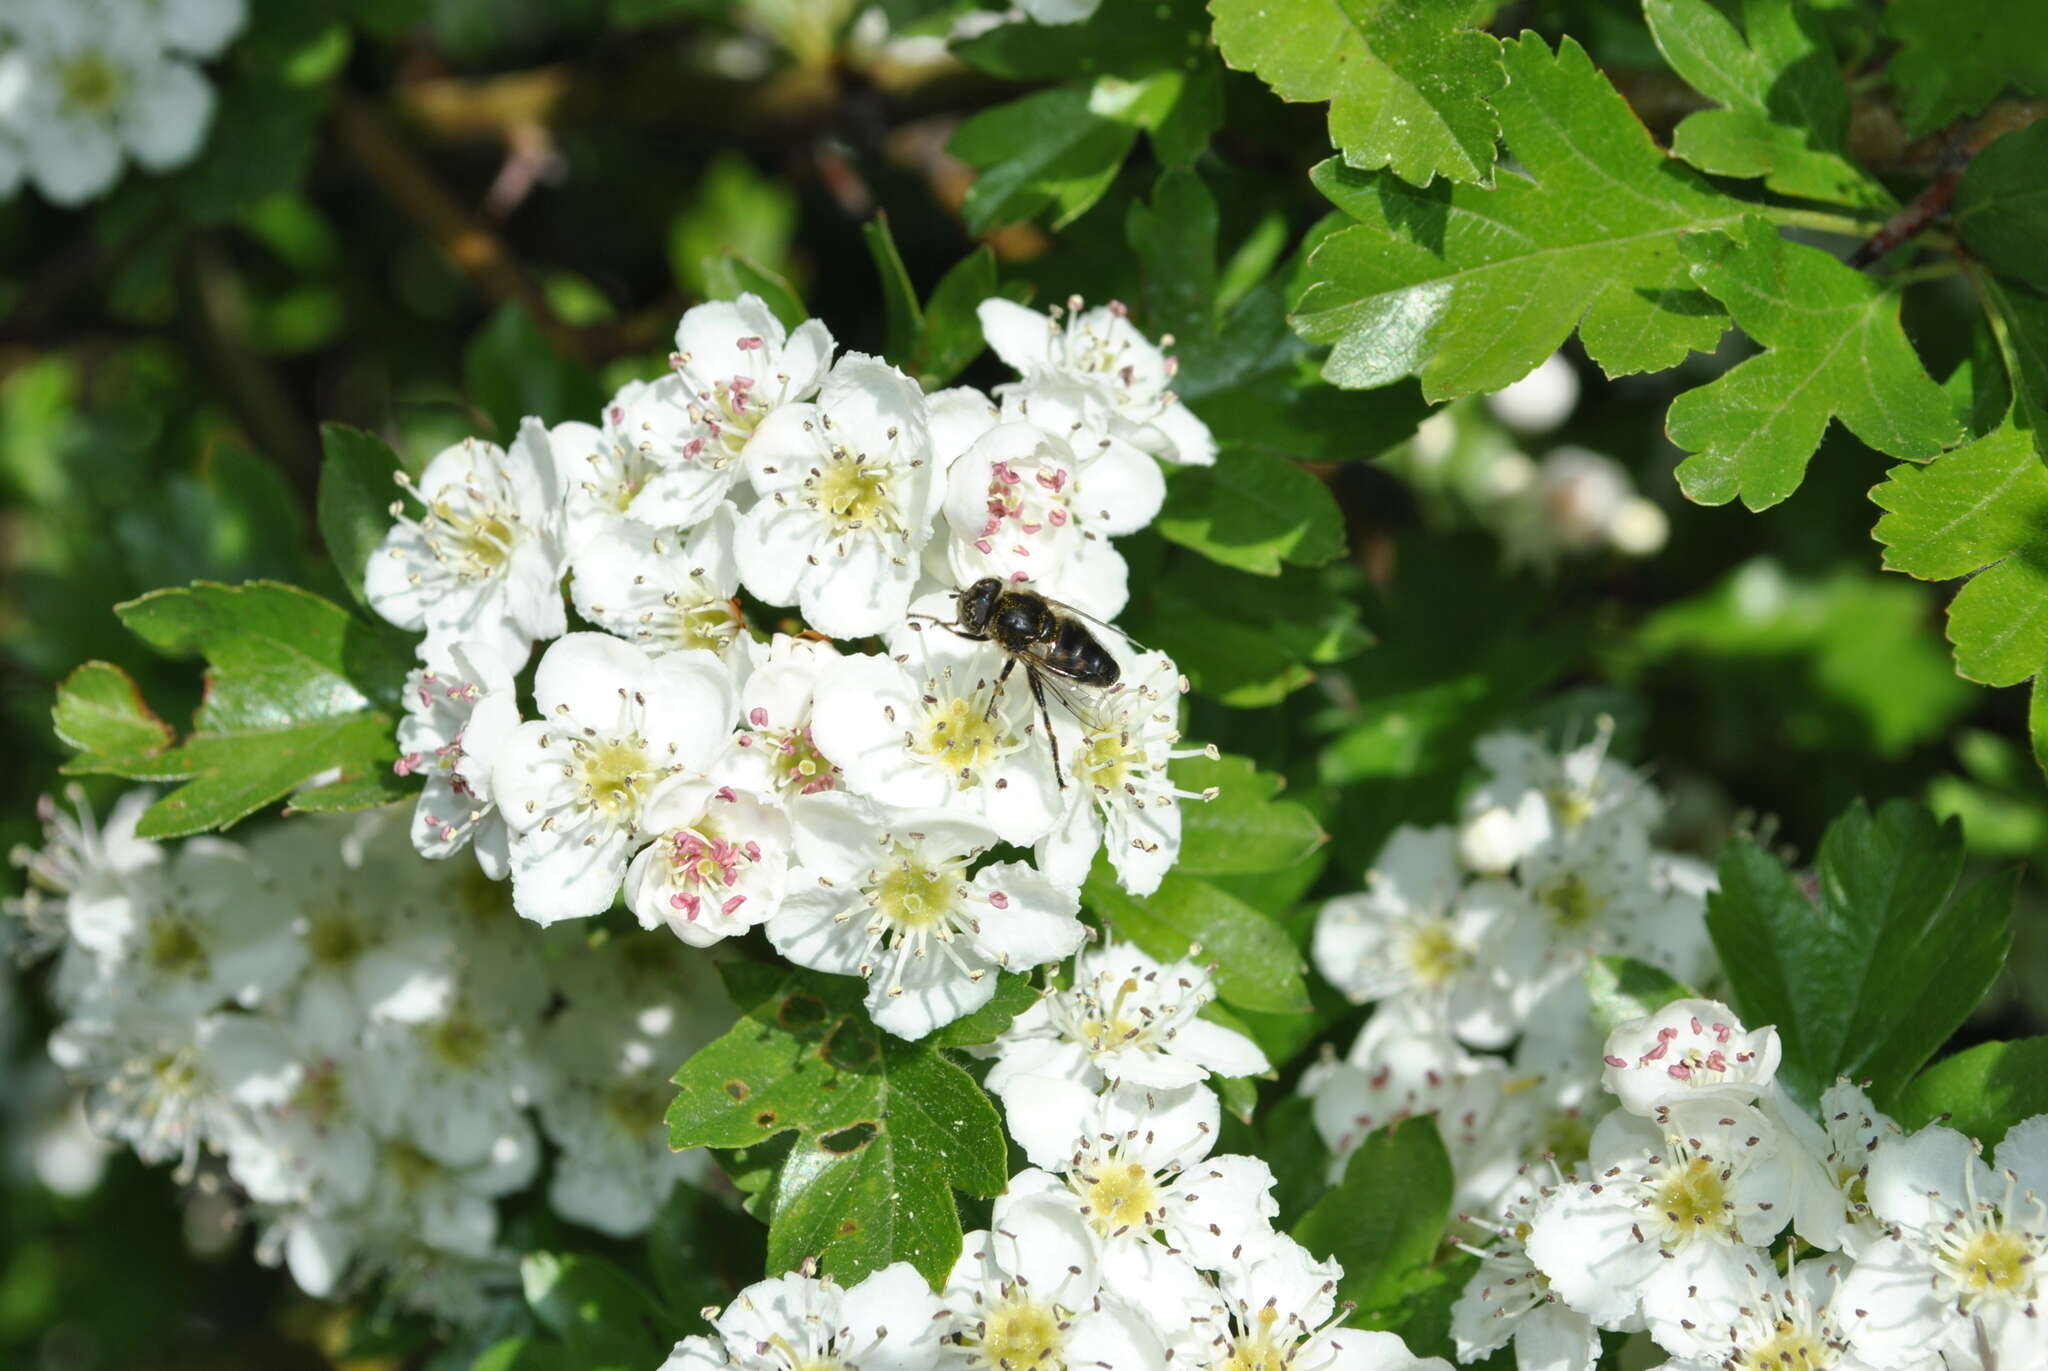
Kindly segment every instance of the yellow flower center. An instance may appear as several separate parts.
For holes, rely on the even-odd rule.
[[[923,726],[915,736],[912,751],[919,757],[970,778],[982,767],[998,759],[1004,751],[1000,725],[964,697],[955,696],[927,707]]]
[[[1277,1309],[1270,1305],[1260,1307],[1255,1316],[1255,1327],[1246,1331],[1234,1342],[1231,1356],[1217,1371],[1284,1371],[1292,1359],[1294,1347],[1276,1340],[1273,1330],[1279,1319]]]
[[[729,600],[709,599],[692,602],[672,595],[665,607],[670,611],[662,636],[670,647],[679,650],[701,649],[719,653],[736,636],[741,622],[739,614]]]
[[[147,935],[147,958],[152,968],[163,975],[202,979],[208,974],[210,962],[205,945],[189,921],[177,914],[165,914],[152,918]]]
[[[62,102],[69,112],[83,114],[110,114],[119,104],[125,88],[125,80],[120,69],[97,53],[84,53],[61,64],[58,74]]]
[[[1158,1207],[1158,1185],[1145,1167],[1135,1162],[1109,1162],[1082,1193],[1088,1215],[1098,1232],[1106,1235],[1125,1228],[1150,1228],[1149,1217]]]
[[[607,739],[582,748],[579,754],[580,777],[588,803],[616,818],[628,817],[636,811],[640,800],[638,785],[641,777],[652,770],[644,749],[628,739]]]
[[[308,954],[316,965],[329,970],[343,970],[352,966],[367,948],[368,939],[360,921],[344,903],[338,903],[312,914],[304,937]]]
[[[1132,774],[1142,767],[1145,759],[1142,751],[1129,746],[1126,735],[1117,731],[1102,730],[1090,733],[1074,765],[1075,775],[1086,783],[1111,791],[1120,790]]]
[[[384,1163],[402,1188],[408,1192],[416,1192],[437,1178],[442,1170],[440,1164],[410,1143],[401,1141],[388,1144],[384,1151]]]
[[[1417,979],[1425,985],[1440,985],[1447,982],[1470,964],[1471,956],[1454,938],[1448,928],[1439,923],[1433,923],[1412,935],[1408,942],[1407,953]]]
[[[1707,1158],[1694,1158],[1666,1177],[1657,1188],[1655,1195],[1658,1208],[1672,1226],[1687,1233],[1711,1228],[1726,1229],[1732,1225],[1732,1216],[1728,1207],[1723,1175]]]
[[[1774,1336],[1766,1342],[1746,1352],[1746,1364],[1770,1368],[1774,1371],[1810,1371],[1835,1366],[1837,1362],[1832,1350],[1797,1328],[1790,1320],[1781,1319],[1777,1322]]]
[[[821,510],[830,516],[841,529],[892,521],[895,511],[886,486],[888,470],[885,466],[858,461],[849,454],[836,453],[826,461],[815,481],[815,497]]]
[[[990,1310],[980,1348],[981,1366],[999,1371],[1066,1371],[1060,1353],[1064,1338],[1058,1316],[1052,1305],[1016,1296]]]
[[[632,1136],[651,1136],[662,1127],[670,1097],[658,1080],[638,1078],[615,1083],[605,1092],[604,1105],[607,1113],[623,1131]]]
[[[1548,791],[1546,797],[1561,827],[1568,831],[1577,829],[1583,825],[1593,816],[1595,805],[1590,794],[1561,785]]]
[[[942,923],[953,907],[956,871],[932,868],[916,863],[907,863],[890,871],[871,889],[872,902],[881,915],[900,929],[909,930],[929,929]]]
[[[1996,1292],[2017,1295],[2030,1287],[2034,1272],[2027,1243],[2018,1235],[2001,1228],[1991,1228],[1977,1234],[1962,1246],[1955,1259],[1965,1297]]]
[[[473,1069],[487,1056],[492,1045],[490,1032],[464,1009],[456,1008],[428,1030],[429,1045],[436,1058],[449,1067],[461,1070]]]
[[[1594,894],[1583,876],[1577,872],[1569,872],[1541,892],[1540,901],[1551,913],[1557,925],[1564,929],[1576,929],[1590,922],[1603,908],[1604,902]]]

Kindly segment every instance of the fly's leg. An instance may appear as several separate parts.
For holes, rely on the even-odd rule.
[[[1056,781],[1060,790],[1064,791],[1067,787],[1060,765],[1057,739],[1051,722],[1049,710],[1040,675],[1036,668],[1027,666],[1027,676],[1045,731],[1052,758]]]
[[[992,720],[1005,683],[1018,661],[1016,657],[1007,657],[992,689],[990,702],[984,715],[984,722]],[[1034,672],[1033,677],[1035,686],[1036,680]]]

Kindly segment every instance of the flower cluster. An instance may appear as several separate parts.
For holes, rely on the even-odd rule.
[[[1126,1086],[1089,1096],[1081,1127],[1041,1166],[1019,1173],[995,1203],[989,1229],[966,1235],[963,1253],[936,1295],[907,1264],[898,1263],[846,1290],[804,1272],[753,1285],[713,1319],[715,1334],[679,1342],[662,1371],[782,1371],[788,1367],[1011,1370],[1026,1367],[1112,1367],[1122,1371],[1312,1367],[1319,1371],[1450,1371],[1442,1359],[1417,1359],[1397,1335],[1339,1327],[1348,1310],[1335,1295],[1344,1272],[1272,1228],[1274,1177],[1260,1159],[1210,1155],[1219,1118],[1214,1094],[1194,1085],[1159,1092]]]
[[[84,203],[111,188],[128,159],[151,171],[165,171],[194,158],[212,121],[214,90],[196,64],[220,54],[246,22],[245,0],[12,0],[0,14],[0,197],[10,196],[26,178],[51,202],[69,206]]]
[[[1125,605],[1125,564],[1110,539],[1149,524],[1164,498],[1160,461],[1213,462],[1214,441],[1168,390],[1174,366],[1115,306],[1034,313],[998,298],[980,306],[988,342],[1019,375],[989,395],[963,387],[932,394],[875,357],[843,354],[817,319],[787,330],[756,296],[694,307],[680,321],[669,375],[621,388],[595,423],[526,421],[508,448],[472,439],[440,453],[404,488],[394,527],[365,569],[368,601],[390,621],[423,634],[399,738],[401,771],[425,776],[412,837],[429,858],[471,847],[486,875],[511,878],[514,907],[538,924],[602,913],[623,893],[637,919],[700,947],[760,925],[783,956],[813,969],[868,978],[872,1016],[887,1030],[913,1039],[988,1002],[1000,967],[1022,970],[1066,958],[1082,943],[1077,888],[1102,845],[1127,889],[1148,894],[1178,856],[1178,669],[1160,653],[1139,651],[1104,623]],[[1115,668],[1048,701],[1038,667],[1017,668],[1017,638],[1044,651],[1065,624],[1096,642]],[[739,593],[797,612],[809,631],[756,636]],[[543,640],[526,712],[514,682]],[[1033,849],[1033,862],[983,860],[998,843]],[[879,636],[882,651],[844,651],[832,641]]]
[[[644,1230],[676,1182],[708,1174],[703,1153],[669,1153],[660,1126],[673,1065],[728,1026],[733,1012],[712,978],[665,936],[646,934],[544,949],[478,871],[418,861],[396,822],[300,816],[239,844],[206,837],[167,847],[133,836],[149,795],[124,796],[101,827],[48,806],[46,847],[26,857],[58,939],[54,989],[63,1019],[49,1042],[54,1060],[87,1088],[93,1127],[148,1162],[224,1171],[260,1234],[258,1251],[316,1296],[347,1291],[384,1272],[398,1301],[468,1322],[491,1291],[516,1284],[516,1256],[499,1245],[496,1199],[529,1186],[540,1174],[543,1134],[555,1147],[546,1193],[559,1215],[619,1237]]]
[[[1610,756],[1611,726],[1603,722],[1594,740],[1562,753],[1532,734],[1503,732],[1478,740],[1482,773],[1458,825],[1397,828],[1373,863],[1364,892],[1331,899],[1318,914],[1312,952],[1324,979],[1355,1001],[1378,1005],[1345,1058],[1316,1063],[1301,1077],[1336,1173],[1371,1131],[1410,1115],[1435,1114],[1457,1171],[1460,1206],[1491,1210],[1524,1163],[1546,1156],[1581,1158],[1602,1105],[1591,1064],[1598,1053],[1584,971],[1593,956],[1625,955],[1661,968],[1683,983],[1697,986],[1715,969],[1704,916],[1712,868],[1651,843],[1665,806],[1655,788]]]
[[[1747,1030],[1723,1004],[1681,999],[1617,1027],[1604,1044],[1604,1085],[1620,1105],[1594,1130],[1589,1154],[1575,1174],[1521,1178],[1498,1211],[1478,1270],[1454,1308],[1453,1331],[1461,1361],[1479,1360],[1514,1340],[1519,1364],[1589,1371],[1601,1357],[1599,1330],[1644,1331],[1669,1355],[1663,1371],[1775,1366],[1820,1371],[1979,1371],[2048,1364],[2042,1269],[2048,1258],[2048,1115],[2027,1120],[2010,1130],[1987,1168],[1971,1138],[1937,1124],[1908,1136],[1847,1080],[1822,1093],[1817,1123],[1776,1084],[1780,1046],[1774,1029]]]

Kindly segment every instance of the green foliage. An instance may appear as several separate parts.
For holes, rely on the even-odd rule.
[[[2048,95],[2048,11],[2034,5],[2011,5],[1999,0],[1896,0],[1887,8],[1886,25],[1901,44],[1887,72],[1899,94],[1908,135],[1920,136],[1959,116],[1979,112],[2009,86],[2033,95]]]
[[[1214,798],[1182,805],[1182,849],[1176,870],[1196,876],[1246,874],[1285,870],[1305,860],[1327,838],[1313,814],[1300,805],[1273,799],[1286,783],[1283,776],[1259,771],[1249,758],[1225,755],[1214,759],[1199,757],[1183,759],[1172,764],[1173,781],[1181,788],[1198,793],[1214,790]]]
[[[1928,581],[1970,577],[1949,605],[1949,637],[1955,645],[1956,668],[1962,675],[1988,685],[2012,685],[2039,675],[2048,661],[2048,473],[2027,434],[2009,425],[1922,468],[1898,466],[1870,496],[1887,513],[1878,521],[1874,536],[1885,545],[1885,566]],[[2042,729],[2034,727],[2037,750],[2042,746]]]
[[[1588,355],[1610,376],[1674,366],[1691,351],[1712,348],[1725,323],[1719,307],[1695,286],[1677,246],[1682,233],[1734,225],[1742,207],[1666,157],[1578,43],[1566,37],[1555,54],[1533,34],[1501,45],[1510,81],[1494,98],[1507,146],[1527,171],[1488,188],[1458,185],[1421,192],[1386,173],[1363,173],[1331,160],[1314,170],[1316,186],[1357,223],[1325,239],[1308,262],[1312,283],[1294,308],[1295,325],[1306,339],[1334,345],[1321,374],[1337,386],[1367,389],[1419,372],[1425,396],[1433,400],[1501,388],[1528,373],[1577,330]]]
[[[1050,208],[1054,229],[1066,227],[1090,208],[1103,196],[1137,138],[1136,126],[1095,113],[1089,90],[1079,87],[1062,87],[1039,92],[976,115],[961,126],[949,144],[952,154],[980,169],[963,207],[966,226],[974,233],[1029,220]]]
[[[1810,1103],[1839,1075],[1869,1082],[1873,1098],[1884,1108],[1974,1008],[2003,967],[2011,939],[2010,913],[2017,871],[1989,875],[1957,893],[1963,858],[1962,833],[1906,801],[1892,801],[1873,814],[1859,802],[1831,826],[1820,848],[1814,895],[1774,857],[1746,838],[1733,840],[1720,860],[1720,890],[1709,897],[1707,925],[1730,981],[1732,1006],[1749,1025],[1775,1024],[1784,1046],[1779,1078],[1800,1099]]]
[[[1363,170],[1386,169],[1407,182],[1427,187],[1437,176],[1484,185],[1492,184],[1497,126],[1490,104],[1504,83],[1497,40],[1468,27],[1490,8],[1467,0],[1355,0],[1341,5],[1322,0],[1214,0],[1215,38],[1230,66],[1255,72],[1286,101],[1329,101],[1331,139],[1347,165]]]
[[[1454,1280],[1433,1262],[1451,1209],[1454,1175],[1433,1117],[1420,1117],[1391,1124],[1369,1135],[1348,1160],[1342,1180],[1293,1225],[1292,1235],[1317,1256],[1335,1258],[1345,1269],[1337,1296],[1357,1306],[1346,1321],[1352,1325],[1401,1332],[1416,1355],[1450,1355],[1445,1287],[1453,1297],[1465,1282],[1463,1273]]]
[[[2048,1036],[2013,1041],[1984,1043],[1938,1062],[1920,1074],[1901,1092],[1893,1112],[1901,1124],[1910,1129],[1940,1121],[1980,1141],[1989,1152],[2017,1122],[2048,1112]]]
[[[1289,566],[1273,578],[1254,578],[1216,563],[1182,555],[1180,563],[1157,578],[1152,593],[1124,617],[1136,638],[1169,653],[1201,694],[1235,708],[1254,708],[1274,704],[1313,681],[1316,667],[1346,661],[1372,641],[1360,624],[1357,604],[1334,584],[1345,579],[1337,571],[1319,574]]]
[[[2048,263],[2039,247],[2048,234],[2048,132],[2048,121],[2040,121],[1997,138],[1970,163],[1957,190],[1953,208],[1955,229],[1972,251],[1994,271],[2022,280],[2037,290],[2048,290]]]
[[[1218,998],[1242,1010],[1284,1014],[1303,1013],[1310,1007],[1302,957],[1286,931],[1267,914],[1207,881],[1172,871],[1152,895],[1132,897],[1118,885],[1105,860],[1099,858],[1082,889],[1082,901],[1117,937],[1129,940],[1154,957],[1170,960],[1192,955],[1212,964]]]
[[[1597,956],[1588,963],[1584,977],[1592,1007],[1593,1021],[1603,1033],[1610,1032],[1621,1023],[1648,1016],[1671,1001],[1695,996],[1696,992],[1658,967],[1624,956]]]
[[[1793,0],[1744,0],[1742,30],[1708,0],[1645,0],[1644,13],[1660,51],[1687,83],[1723,107],[1689,114],[1673,132],[1672,152],[1703,170],[1720,175],[1763,178],[1765,186],[1784,195],[1883,208],[1894,203],[1888,191],[1851,161],[1846,147],[1851,103],[1828,46]]]
[[[561,1365],[580,1371],[626,1371],[661,1359],[672,1339],[666,1336],[674,1316],[618,1266],[594,1254],[537,1251],[524,1256],[519,1268],[526,1303],[543,1327],[561,1341]],[[506,1358],[501,1363],[478,1362],[521,1368],[550,1365],[554,1358],[531,1343],[506,1352],[502,1343],[485,1356]]]
[[[768,1266],[780,1272],[815,1256],[823,1269],[849,1284],[897,1260],[908,1260],[933,1282],[942,1279],[959,1254],[962,1229],[951,1191],[993,1196],[1007,1182],[1006,1147],[996,1111],[978,1085],[930,1041],[904,1042],[875,1028],[860,1005],[865,986],[852,978],[776,973],[756,966],[727,980],[744,1013],[732,1031],[693,1055],[675,1077],[679,1092],[667,1115],[672,1147],[746,1148],[794,1130],[796,1138],[775,1179],[769,1207]]]
[[[525,310],[509,304],[499,310],[471,342],[464,355],[467,385],[471,398],[488,419],[501,444],[512,441],[524,416],[540,416],[551,424],[563,415],[597,415],[607,398],[587,366],[558,354]]]
[[[58,738],[82,755],[74,758],[69,769],[84,774],[104,773],[125,774],[154,765],[154,759],[175,741],[175,731],[149,708],[134,680],[119,667],[105,662],[86,662],[71,673],[59,687],[51,721]]]
[[[398,495],[394,477],[404,468],[399,456],[377,436],[331,422],[321,428],[324,458],[321,466],[317,505],[320,533],[332,563],[357,603],[367,607],[363,586],[369,558],[391,529],[390,505]]]
[[[410,660],[407,645],[394,634],[370,627],[321,597],[282,584],[259,582],[239,587],[209,584],[152,593],[118,608],[123,623],[159,653],[176,658],[203,656],[208,664],[206,697],[183,744],[167,749],[134,750],[144,739],[147,711],[137,696],[126,697],[101,663],[72,678],[60,696],[54,716],[76,727],[89,715],[94,722],[81,736],[89,749],[70,769],[154,781],[185,781],[144,813],[137,830],[144,837],[176,837],[228,826],[329,772],[339,773],[295,800],[317,808],[357,808],[407,794],[390,776],[397,695]]]
[[[1228,566],[1265,576],[1277,576],[1285,564],[1317,566],[1339,556],[1344,548],[1342,516],[1322,481],[1289,460],[1246,450],[1224,450],[1214,466],[1174,468],[1168,478],[1166,499],[1155,524],[1161,536]]]
[[[1748,508],[1759,511],[1786,499],[1796,488],[1831,419],[1838,419],[1867,444],[1893,456],[1925,461],[1961,436],[1937,385],[1928,377],[1899,323],[1899,295],[1882,281],[1849,269],[1825,251],[1785,242],[1767,221],[1752,216],[1726,234],[1689,236],[1681,245],[1695,281],[1723,304],[1745,332],[1767,349],[1707,385],[1678,397],[1667,422],[1672,441],[1693,454],[1679,467],[1679,481],[1691,499],[1719,505],[1739,496]]]

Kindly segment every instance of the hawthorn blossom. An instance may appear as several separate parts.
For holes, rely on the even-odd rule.
[[[1098,850],[1104,847],[1122,888],[1137,896],[1152,894],[1178,859],[1183,834],[1178,800],[1210,800],[1217,790],[1189,791],[1174,784],[1169,767],[1174,759],[1216,755],[1214,747],[1179,748],[1179,698],[1188,683],[1165,653],[1145,652],[1132,659],[1115,685],[1088,695],[1081,715],[1063,712],[1054,725],[1069,778],[1056,824],[1039,840],[1035,854],[1041,867],[1065,880],[1082,881]]]
[[[1463,892],[1457,863],[1455,830],[1442,826],[1426,830],[1403,824],[1389,837],[1368,874],[1366,891],[1329,900],[1318,916],[1311,950],[1317,968],[1330,983],[1356,1002],[1409,998],[1429,1008],[1462,1038],[1478,1046],[1504,1046],[1518,1028],[1516,984],[1522,969],[1530,965],[1532,934],[1515,903],[1484,884]]]
[[[1739,1281],[1719,1280],[1693,1289],[1681,1309],[1651,1311],[1650,1330],[1657,1343],[1675,1355],[1659,1371],[1721,1371],[1727,1367],[1782,1367],[1799,1371],[1937,1371],[1942,1359],[1929,1347],[1901,1357],[1865,1355],[1859,1338],[1866,1312],[1850,1308],[1844,1297],[1843,1268],[1827,1257],[1807,1259],[1781,1275],[1763,1253],[1753,1253]]]
[[[2037,1365],[2048,1339],[2044,1308],[2048,1303],[2048,1114],[2021,1122],[2008,1131],[1995,1152],[1995,1168],[1985,1164],[1973,1139],[1938,1124],[1882,1143],[1871,1157],[1865,1194],[1872,1214],[1890,1233],[1865,1248],[1836,1298],[1838,1306],[1861,1314],[1854,1335],[1859,1354],[1880,1365],[1937,1347],[1951,1371],[1994,1371]]]
[[[1487,841],[1468,841],[1469,855],[1482,858],[1473,865],[1483,872],[1505,872],[1531,851],[1546,844],[1575,841],[1589,830],[1615,830],[1645,838],[1662,819],[1663,801],[1653,787],[1609,756],[1614,724],[1603,717],[1594,740],[1561,753],[1535,734],[1503,730],[1480,738],[1473,749],[1490,774],[1466,799],[1464,825],[1467,836],[1484,823]]]
[[[721,503],[684,538],[631,521],[618,521],[593,534],[577,556],[571,597],[582,617],[656,656],[675,651],[704,650],[735,660],[747,635],[735,599],[740,577],[734,550],[738,517],[731,505]]]
[[[1527,1242],[1528,1254],[1563,1301],[1601,1326],[1617,1326],[1642,1310],[1683,1308],[1689,1289],[1711,1281],[1738,1280],[1752,1248],[1767,1246],[1788,1221],[1784,1170],[1777,1157],[1777,1139],[1756,1110],[1699,1100],[1668,1108],[1660,1125],[1625,1112],[1610,1113],[1596,1128],[1584,1179],[1558,1185],[1535,1209]]]
[[[995,425],[952,462],[946,473],[944,513],[952,535],[945,545],[951,580],[963,586],[987,576],[1032,583],[1035,589],[1099,617],[1111,618],[1125,607],[1127,570],[1107,539],[1145,527],[1154,519],[1164,498],[1164,481],[1154,460],[1126,444],[1104,443],[1093,451],[1079,452],[1064,438],[1033,424],[1012,422]]]
[[[1312,1099],[1312,1120],[1330,1151],[1329,1170],[1332,1184],[1341,1179],[1351,1156],[1371,1134],[1390,1124],[1421,1116],[1434,1116],[1460,1182],[1459,1202],[1490,1200],[1522,1163],[1517,1137],[1495,1126],[1506,1098],[1507,1070],[1498,1059],[1470,1054],[1427,1012],[1392,1001],[1376,1010],[1344,1059],[1319,1061],[1303,1074],[1298,1088]]]
[[[17,847],[9,853],[10,864],[25,870],[28,888],[18,905],[10,899],[7,910],[22,915],[34,950],[67,937],[102,954],[115,954],[138,918],[137,905],[154,886],[149,876],[164,861],[166,850],[160,843],[136,837],[136,825],[157,796],[149,789],[127,791],[110,806],[105,822],[96,822],[82,786],[73,781],[64,791],[69,810],[46,795],[38,799],[36,813],[42,829],[42,848]],[[53,903],[59,910],[54,918],[45,918],[45,908]]]
[[[483,644],[449,643],[443,662],[417,668],[408,674],[401,700],[406,712],[396,731],[400,755],[392,769],[400,775],[424,774],[425,783],[414,811],[411,840],[421,856],[445,859],[474,841],[479,861],[494,880],[507,874],[508,840],[502,816],[496,810],[490,776],[496,752],[519,719],[512,674]]]
[[[656,839],[632,858],[625,880],[626,901],[643,928],[666,927],[685,943],[702,948],[765,922],[780,907],[786,886],[792,839],[788,813],[743,792],[706,780],[676,784],[651,806],[645,823]]]
[[[717,658],[697,650],[650,658],[638,648],[602,633],[573,633],[554,642],[539,663],[533,691],[543,718],[521,724],[506,738],[492,771],[492,784],[510,830],[514,905],[521,915],[540,923],[601,913],[615,898],[630,857],[648,834],[650,808],[669,784],[704,771],[726,743],[735,706],[731,676]]]
[[[1629,1112],[1648,1119],[1681,1103],[1726,1109],[1754,1103],[1773,1080],[1783,1051],[1774,1027],[1746,1031],[1731,1010],[1718,1002],[1700,999],[1680,999],[1669,1002],[1647,1016],[1622,1022],[1610,1033],[1605,1046],[1603,1083]]]
[[[1476,1250],[1481,1262],[1451,1310],[1451,1333],[1460,1363],[1479,1361],[1513,1341],[1518,1365],[1543,1367],[1553,1371],[1593,1371],[1603,1349],[1593,1321],[1561,1300],[1524,1247],[1535,1209],[1549,1192],[1525,1172],[1507,1197],[1497,1219],[1480,1220],[1489,1236]]]
[[[813,700],[821,683],[839,669],[841,660],[830,643],[778,634],[767,645],[749,641],[750,664],[740,696],[740,728],[718,770],[737,788],[776,797],[786,803],[799,796],[832,790],[843,782],[840,768],[820,751],[812,735]]]
[[[902,619],[945,489],[934,467],[923,397],[915,382],[876,358],[848,353],[833,368],[814,403],[784,404],[762,421],[745,446],[746,471],[760,497],[741,522],[736,548],[742,580],[750,591],[771,604],[798,606],[811,626],[834,637],[856,637],[882,631]]]
[[[941,811],[878,811],[854,797],[833,792],[810,797],[792,811],[797,867],[790,872],[788,893],[766,928],[777,951],[799,965],[834,974],[858,975],[870,982],[865,1002],[876,1024],[901,1038],[918,1039],[986,1004],[995,993],[997,969],[1021,971],[1068,956],[1084,941],[1076,890],[1051,881],[1023,863],[1003,862],[968,870],[998,839],[994,830],[974,819]]]
[[[1064,311],[1057,308],[1041,314],[999,297],[983,301],[977,309],[988,345],[1023,378],[1012,386],[1020,392],[1068,390],[1077,405],[1091,411],[1102,426],[1163,460],[1192,465],[1213,465],[1218,449],[1207,426],[1178,402],[1169,388],[1176,364],[1129,322],[1128,311],[1119,301],[1087,310],[1077,295],[1070,298]]]
[[[441,451],[415,481],[400,471],[397,483],[422,510],[418,517],[408,515],[402,499],[390,506],[396,525],[372,554],[365,569],[365,593],[371,608],[400,628],[426,632],[431,642],[476,644],[510,668],[525,662],[534,640],[559,637],[567,624],[559,584],[564,570],[562,501],[554,454],[545,427],[529,417],[508,450],[471,438]]]
[[[1295,1240],[1275,1232],[1254,1251],[1219,1272],[1217,1303],[1194,1317],[1191,1332],[1197,1349],[1192,1364],[1206,1371],[1230,1371],[1251,1367],[1311,1367],[1321,1371],[1452,1371],[1441,1358],[1417,1358],[1396,1334],[1340,1327],[1347,1311],[1338,1307],[1335,1289],[1344,1272],[1335,1261],[1318,1261]]]
[[[947,1324],[942,1306],[910,1263],[898,1261],[843,1289],[829,1276],[819,1278],[806,1271],[768,1278],[747,1287],[722,1311],[707,1310],[715,1336],[694,1335],[679,1341],[659,1371],[790,1371],[795,1368],[895,1371],[937,1365]]]
[[[1048,1079],[1077,1082],[1093,1092],[1114,1081],[1168,1090],[1202,1082],[1209,1076],[1256,1076],[1270,1069],[1263,1052],[1245,1035],[1199,1015],[1216,996],[1209,972],[1191,959],[1162,964],[1130,944],[1106,943],[1077,954],[1069,988],[1050,992],[1018,1015],[994,1045],[998,1060],[985,1079],[986,1088],[1001,1097],[1012,1116],[1030,1109],[1030,1081]]]
[[[180,48],[205,54],[241,27],[242,14],[208,14],[191,0],[176,7],[183,12],[161,26],[100,0],[18,0],[0,20],[0,195],[10,192],[25,175],[53,204],[75,207],[107,191],[119,177],[125,160],[131,159],[148,171],[162,172],[190,161],[197,153],[212,120],[216,98],[211,84]]]
[[[1158,1333],[1141,1310],[1105,1288],[1093,1237],[1085,1222],[1067,1206],[1040,1194],[1005,1195],[997,1198],[990,1230],[969,1233],[942,1293],[960,1347],[958,1364],[972,1371],[1011,1371],[1019,1367],[1099,1365],[1125,1371],[1165,1371],[1168,1360]]]
[[[1052,827],[1059,802],[1045,739],[1028,689],[1014,675],[999,694],[994,683],[1005,659],[993,645],[965,640],[941,627],[914,620],[899,626],[887,639],[892,656],[847,655],[817,677],[809,732],[817,750],[839,766],[846,789],[892,807],[953,809],[988,823],[1006,843],[1028,844]],[[1081,876],[1068,864],[1053,864],[1057,878],[1078,886]],[[945,596],[918,601],[920,611],[951,606]]]

